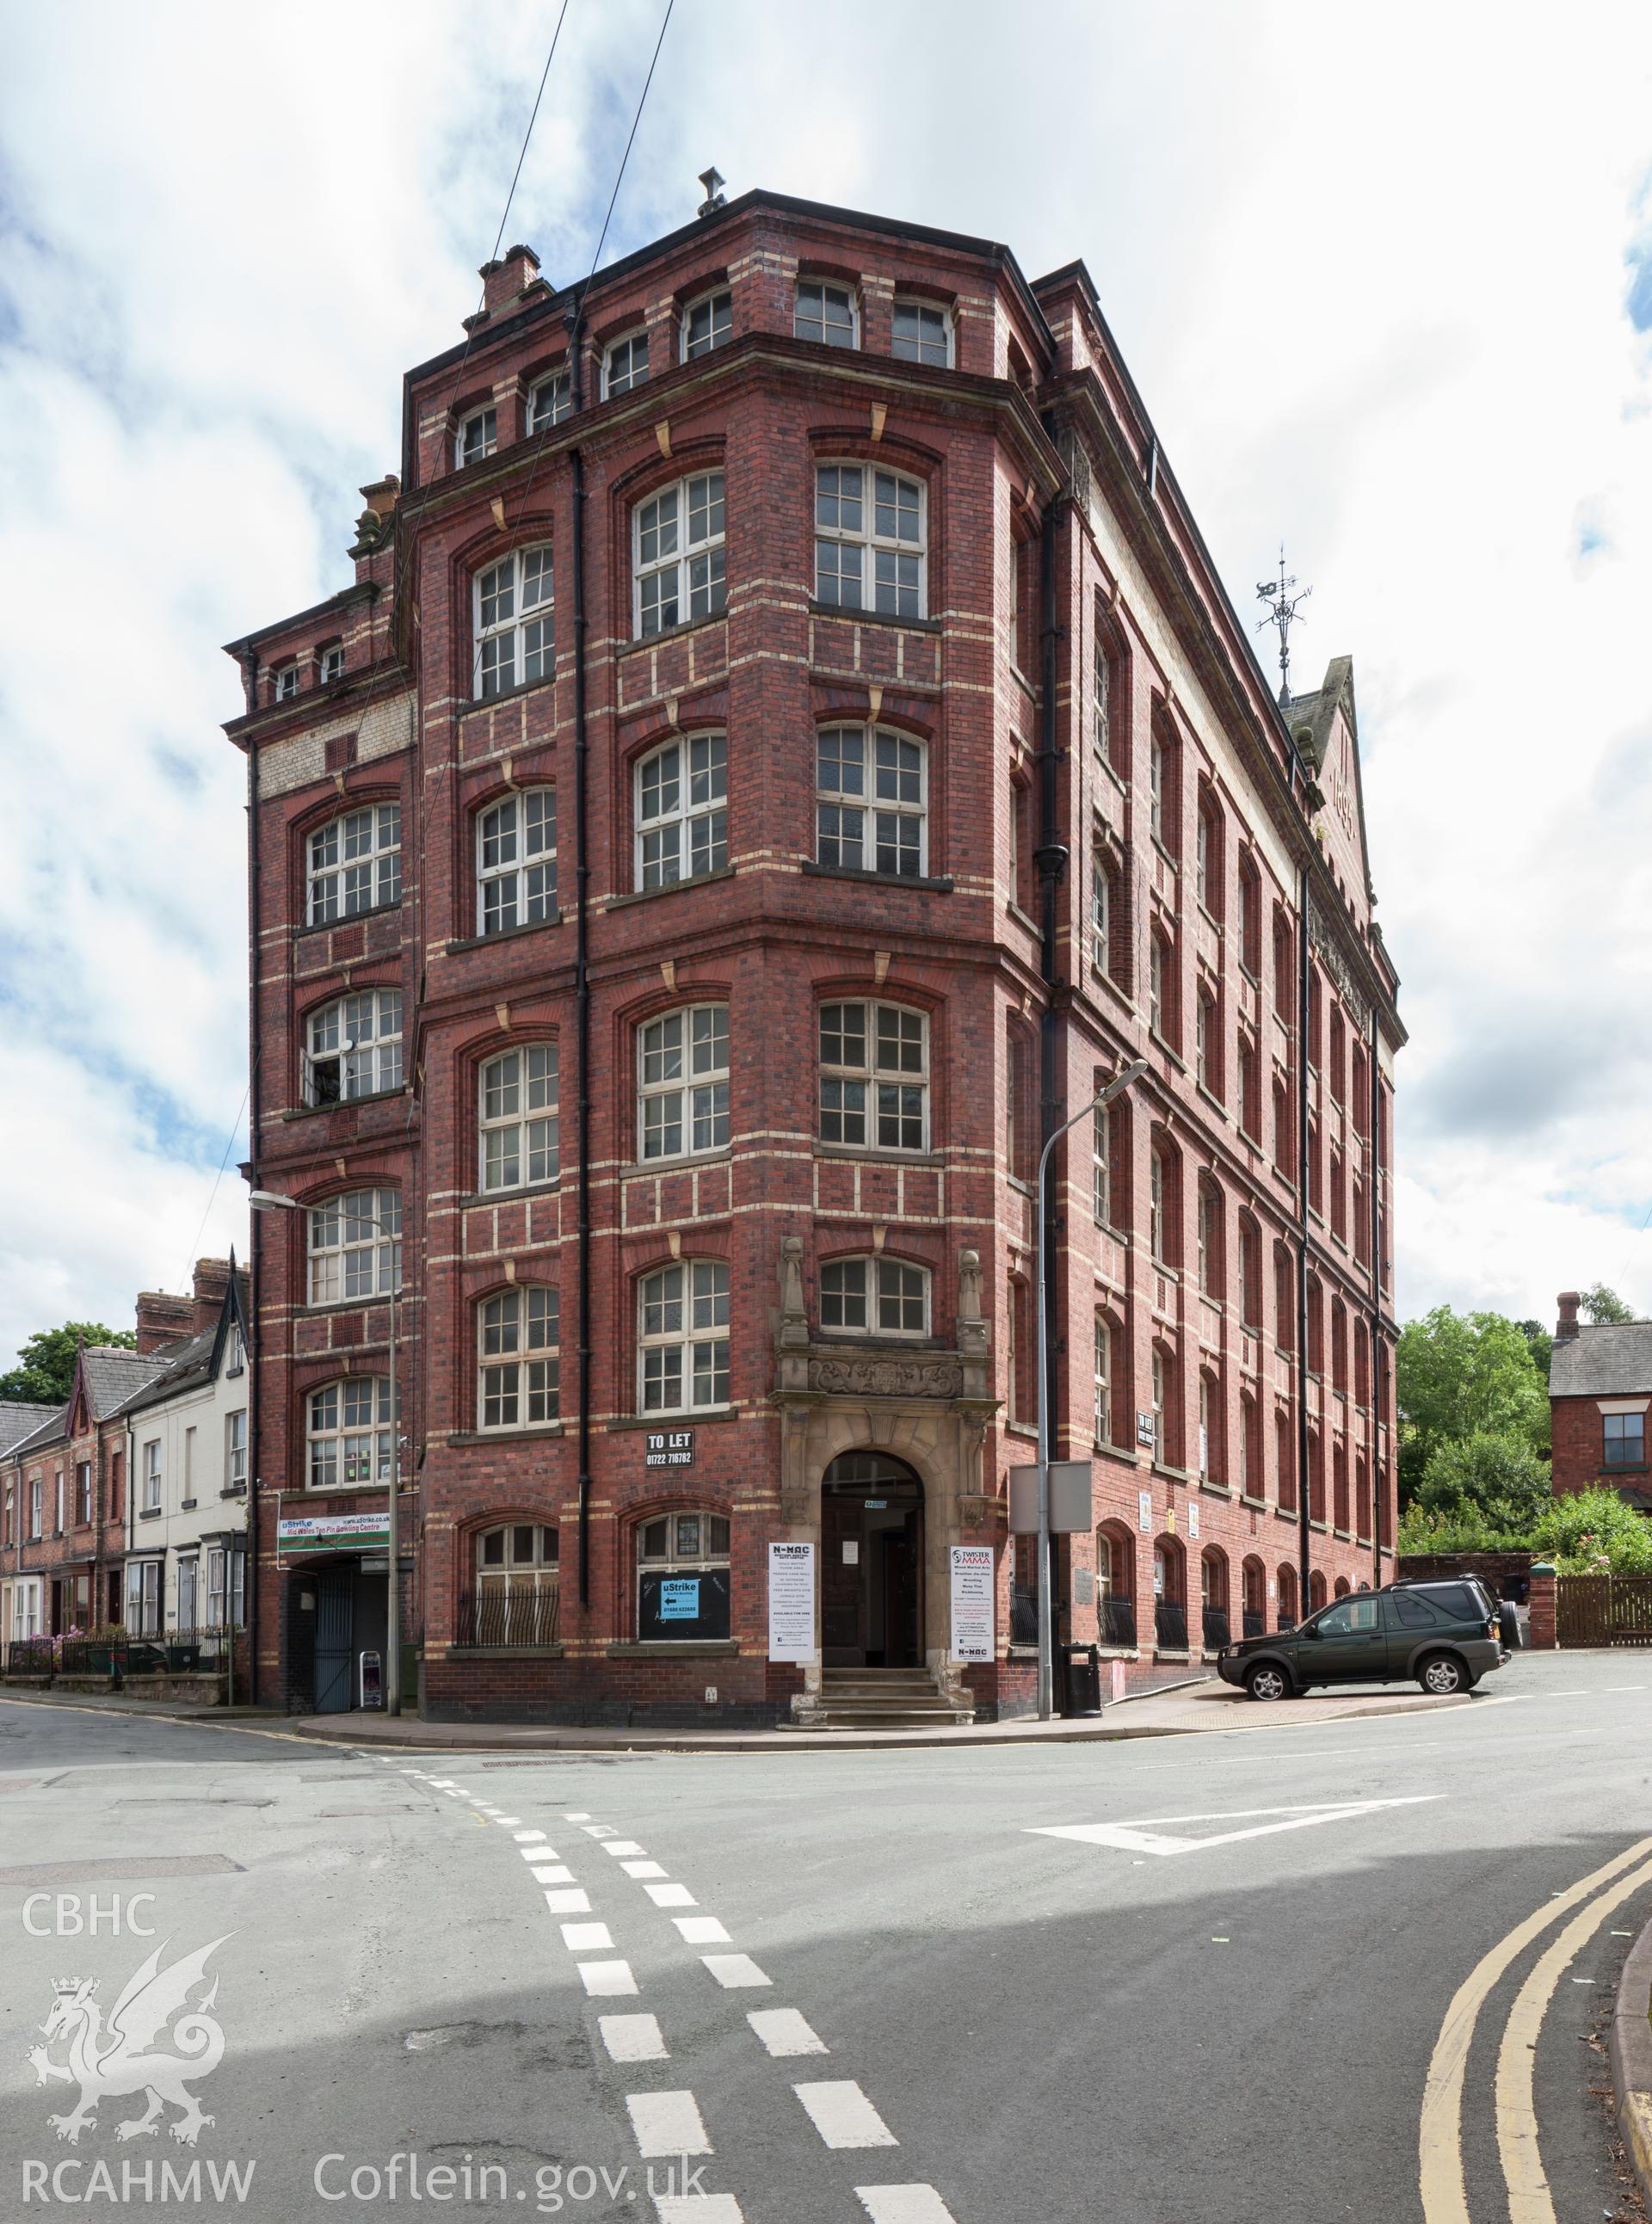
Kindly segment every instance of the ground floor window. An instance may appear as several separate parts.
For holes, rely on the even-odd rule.
[[[222,1546],[212,1546],[206,1551],[206,1627],[219,1628],[227,1626],[241,1627],[244,1621],[245,1558],[243,1552]]]
[[[128,1635],[154,1635],[159,1633],[161,1615],[161,1588],[162,1564],[159,1559],[134,1560],[127,1564],[125,1625]]]
[[[637,1533],[637,1636],[640,1640],[726,1640],[730,1635],[730,1523],[725,1516],[680,1511],[643,1523]]]
[[[467,1640],[480,1646],[546,1646],[558,1642],[560,1635],[560,1545],[557,1528],[541,1524],[516,1523],[485,1531],[476,1538],[474,1583]]]
[[[41,1635],[41,1614],[42,1586],[39,1578],[18,1581],[12,1592],[12,1626],[9,1634],[12,1641],[22,1641]]]
[[[197,1625],[199,1563],[197,1557],[180,1558],[178,1565],[177,1627],[180,1633],[193,1632]]]

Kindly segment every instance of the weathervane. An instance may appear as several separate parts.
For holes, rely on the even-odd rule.
[[[1258,622],[1257,629],[1271,624],[1278,629],[1281,679],[1279,699],[1282,707],[1288,705],[1288,633],[1301,604],[1313,591],[1311,585],[1292,597],[1288,591],[1296,586],[1295,578],[1286,573],[1284,549],[1281,544],[1279,579],[1257,584],[1257,594],[1269,606],[1266,615]]]

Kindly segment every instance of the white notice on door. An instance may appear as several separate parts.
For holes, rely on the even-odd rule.
[[[996,1558],[992,1548],[954,1545],[951,1549],[951,1649],[953,1659],[965,1662],[991,1662],[995,1655]]]
[[[814,1545],[811,1542],[775,1541],[769,1545],[769,1659],[778,1662],[810,1663],[814,1659]]]
[[[842,1543],[842,1565],[858,1565],[859,1558],[859,1542],[854,1539],[845,1539]]]

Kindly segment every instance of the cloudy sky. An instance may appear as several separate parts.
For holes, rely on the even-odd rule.
[[[1446,1299],[1548,1317],[1558,1287],[1604,1279],[1652,1311],[1652,10],[1580,2],[1534,37],[1497,35],[1478,0],[1307,7],[1267,0],[1055,0],[1035,11],[965,0],[838,0],[826,18],[794,0],[679,0],[606,250],[621,253],[691,215],[699,171],[1006,240],[1032,275],[1081,255],[1237,604],[1249,616],[1281,536],[1312,587],[1294,673],[1354,654],[1379,914],[1405,983],[1398,1238],[1402,1314]],[[396,464],[400,373],[458,338],[495,232],[560,0],[256,6],[0,0],[0,1364],[30,1329],[78,1316],[126,1322],[137,1286],[180,1286],[194,1253],[244,1244],[244,764],[218,730],[239,697],[221,641],[343,585],[358,487]],[[587,269],[663,0],[573,0],[508,228],[563,282]]]

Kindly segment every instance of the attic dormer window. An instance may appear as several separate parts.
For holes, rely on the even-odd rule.
[[[606,351],[604,364],[604,397],[611,399],[630,390],[646,382],[649,376],[648,342],[646,332],[638,332],[612,343]]]
[[[274,699],[277,704],[295,698],[299,690],[300,673],[297,662],[294,661],[278,667],[273,673],[273,687]]]
[[[460,424],[456,445],[456,462],[461,467],[493,454],[497,447],[497,414],[494,408],[489,408],[468,415]]]
[[[319,660],[319,679],[321,685],[330,685],[342,679],[345,670],[345,651],[342,644],[332,644],[321,650]]]

